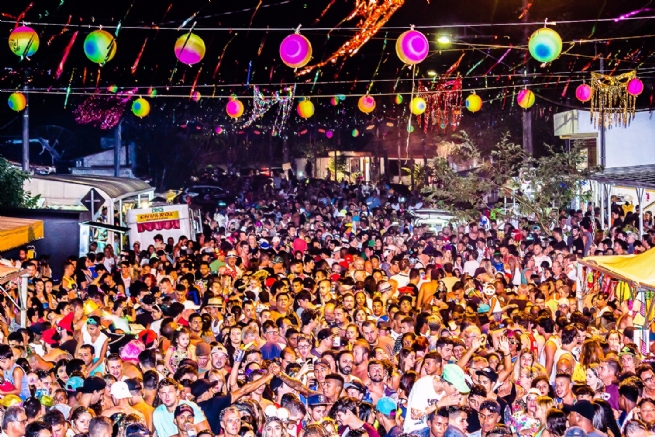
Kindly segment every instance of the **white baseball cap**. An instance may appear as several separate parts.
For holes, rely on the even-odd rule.
[[[117,381],[112,384],[110,391],[111,396],[112,396],[118,400],[123,399],[127,399],[132,398],[129,388],[126,382],[122,381]]]

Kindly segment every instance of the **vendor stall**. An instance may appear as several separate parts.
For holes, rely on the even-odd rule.
[[[35,240],[44,238],[44,228],[43,221],[39,220],[34,220],[0,216],[0,253],[26,244]]]
[[[651,337],[649,329],[655,318],[653,305],[655,292],[655,248],[638,255],[624,255],[588,257],[579,261],[580,270],[578,276],[578,299],[593,291],[600,291],[616,299],[618,303],[628,310],[633,319],[633,324],[636,330],[634,341],[640,348],[643,355],[647,355],[650,350]]]

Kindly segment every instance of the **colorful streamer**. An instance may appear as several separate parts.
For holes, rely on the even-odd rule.
[[[79,32],[80,31],[75,31],[73,34],[69,43],[64,51],[64,54],[61,61],[60,62],[55,75],[55,79],[59,79],[59,78],[63,72],[64,66],[68,57]]]
[[[509,49],[508,47],[507,51],[497,60],[497,62],[483,75],[486,76],[499,64],[500,64],[509,53],[512,49],[513,47],[511,44]]]
[[[142,56],[144,52],[148,39],[147,37],[146,37],[143,44],[141,49],[132,67],[131,68],[132,75],[134,75],[135,74]]]
[[[235,33],[227,42],[223,48],[221,55],[219,57],[218,62],[213,73],[213,74],[212,78],[215,79],[217,75],[223,59],[224,59],[226,51],[229,45],[234,39],[238,34],[239,33]]]
[[[374,0],[356,0],[356,5],[355,9],[344,21],[349,20],[360,14],[364,19],[357,26],[360,30],[357,34],[350,39],[328,58],[316,64],[306,66],[295,74],[298,76],[307,74],[317,68],[321,68],[333,62],[340,57],[348,58],[356,54],[361,47],[366,44],[404,3],[406,0],[380,0],[379,2]]]

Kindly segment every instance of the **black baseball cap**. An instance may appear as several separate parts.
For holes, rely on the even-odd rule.
[[[102,378],[93,376],[85,379],[82,387],[77,388],[77,392],[86,394],[93,393],[99,391],[104,390],[106,386],[106,382]]]
[[[487,367],[476,371],[476,375],[480,376],[481,375],[487,377],[492,383],[497,381],[498,379],[498,374],[492,369]]]
[[[201,396],[208,391],[213,388],[218,384],[218,381],[211,382],[206,379],[198,379],[192,383],[190,388],[191,390],[191,394],[196,398]]]
[[[333,336],[332,331],[329,329],[325,328],[325,329],[320,330],[317,335],[317,338],[319,342],[324,340]]]
[[[593,422],[594,415],[595,413],[593,405],[590,401],[586,400],[578,400],[577,402],[568,408],[569,412],[575,412],[579,414],[583,417]]]

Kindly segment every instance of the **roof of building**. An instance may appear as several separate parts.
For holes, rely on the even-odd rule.
[[[107,176],[55,174],[53,175],[36,175],[32,178],[39,179],[76,184],[97,188],[103,191],[113,199],[120,198],[130,194],[136,194],[155,190],[147,183],[139,179],[121,178]]]
[[[602,183],[629,187],[655,189],[655,163],[648,165],[643,165],[624,167],[606,168],[601,172],[593,174],[589,179]]]

